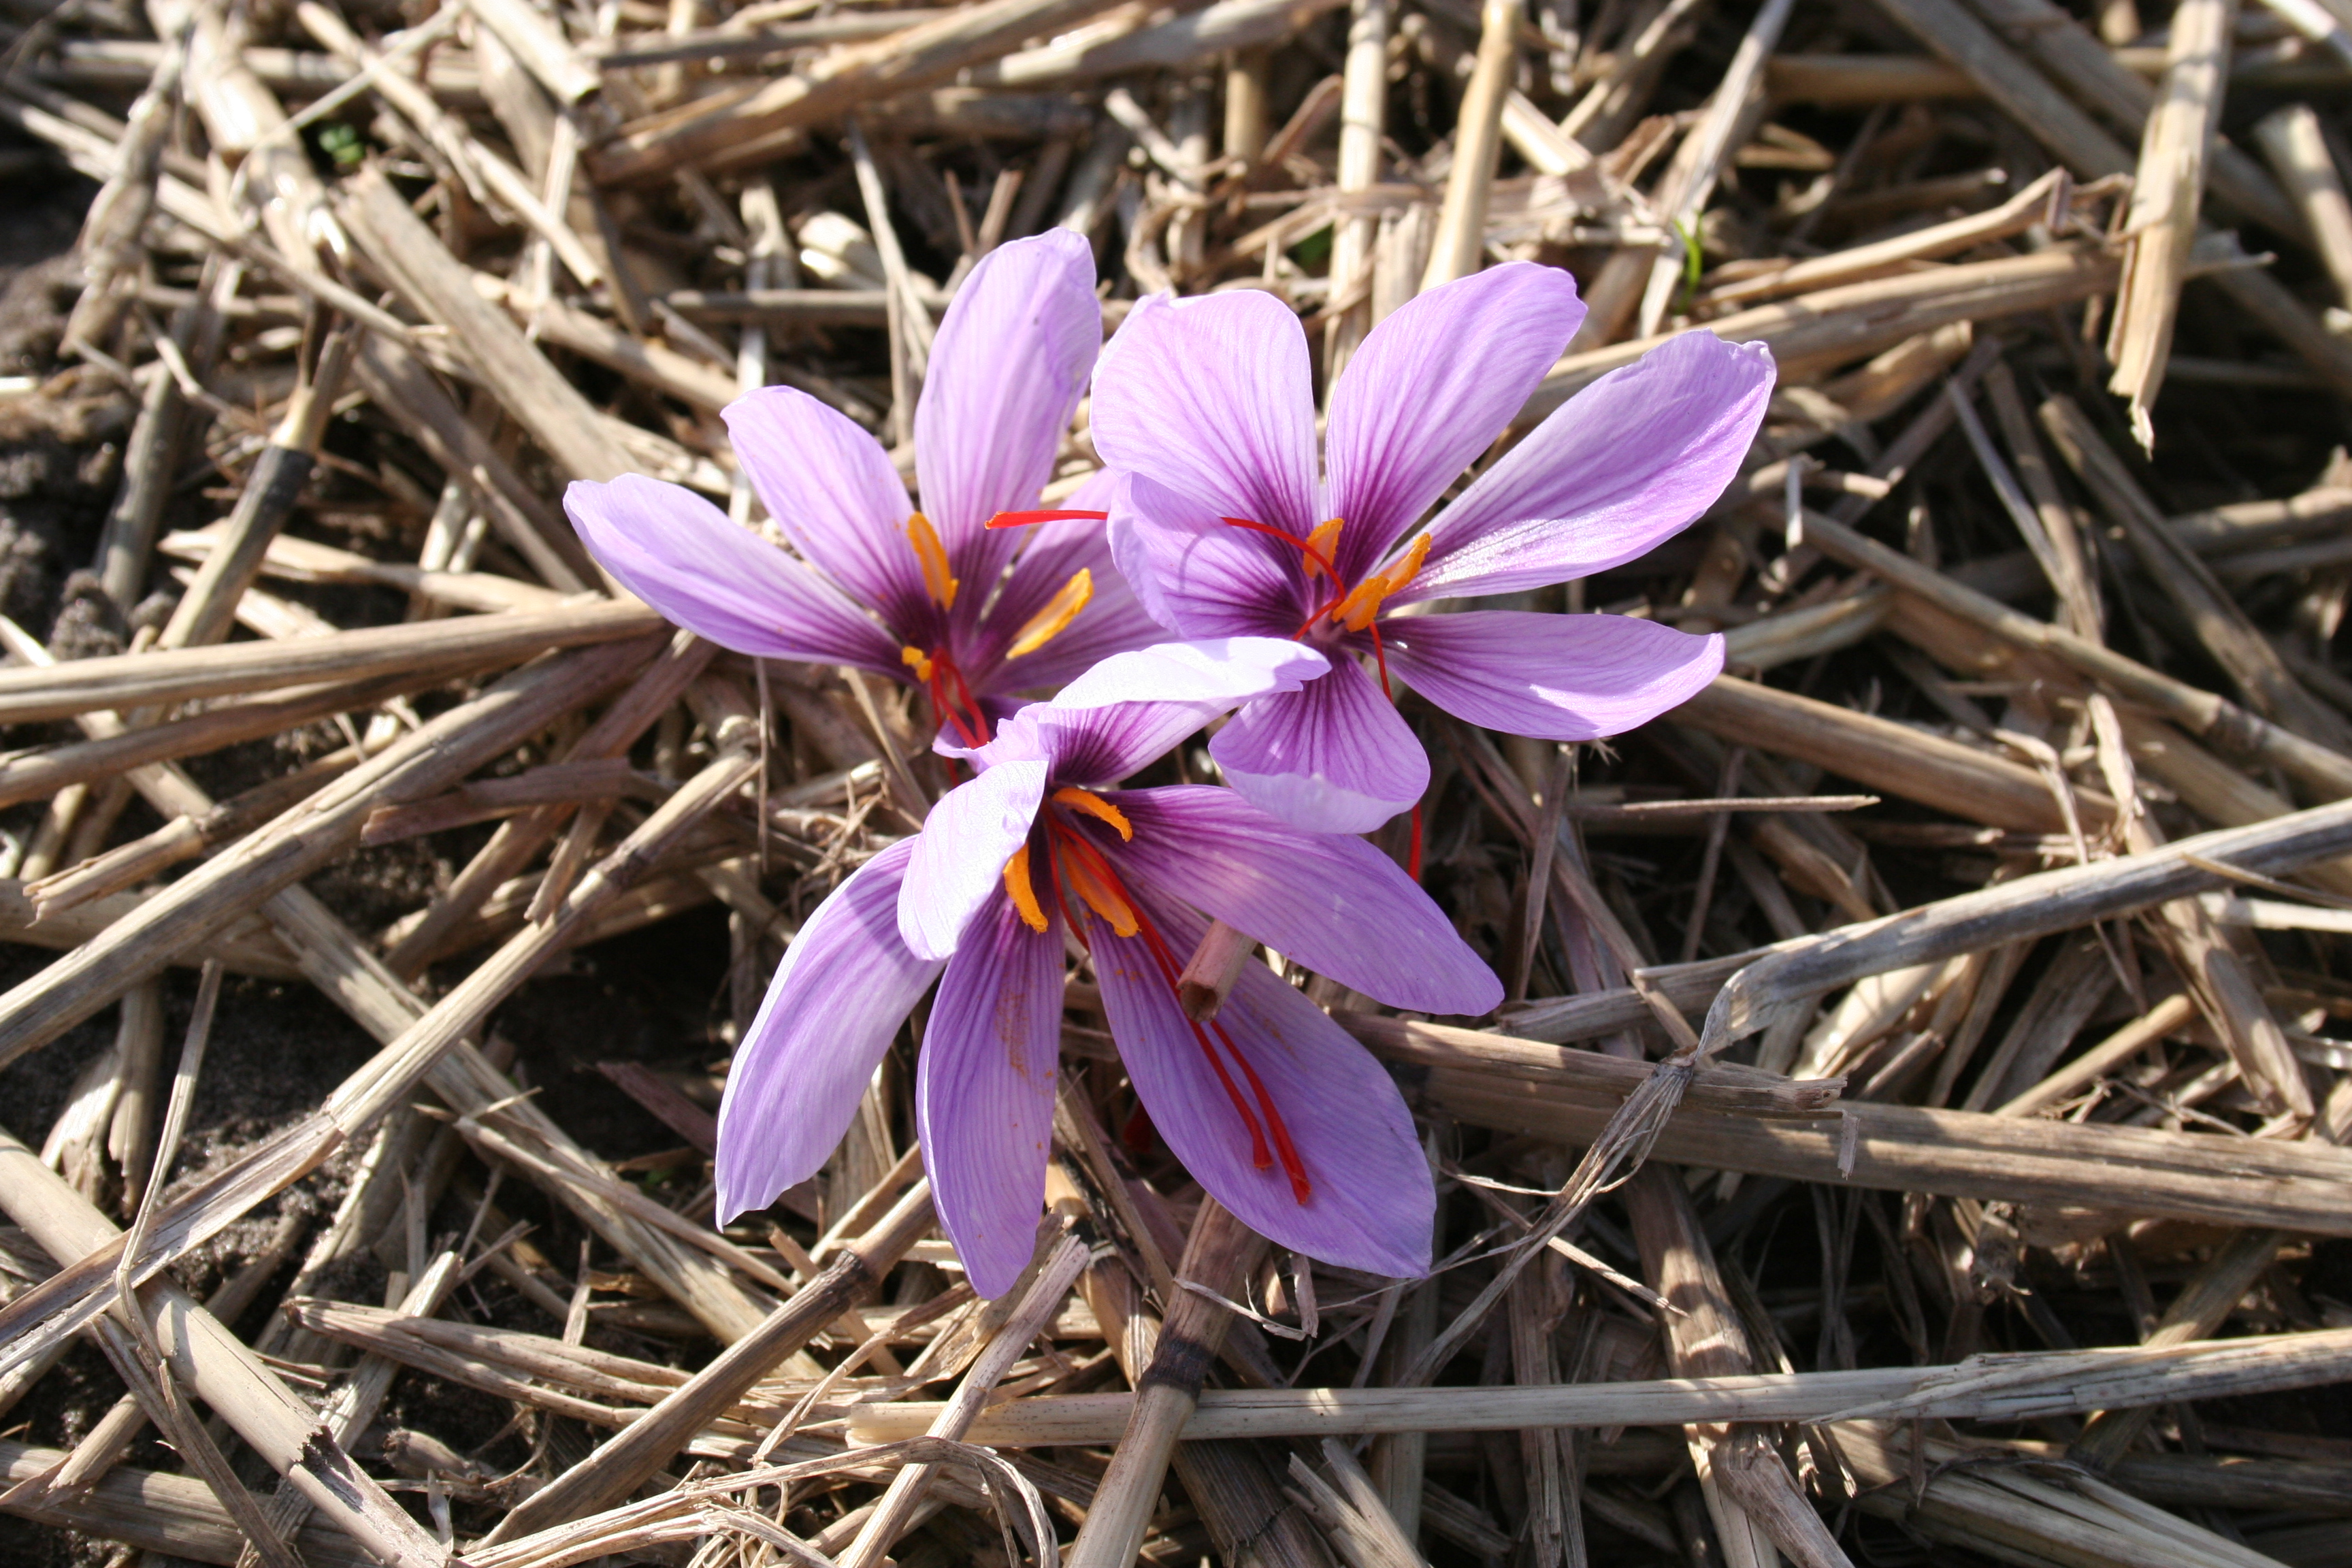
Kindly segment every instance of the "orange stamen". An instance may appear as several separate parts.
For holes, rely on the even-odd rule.
[[[1111,826],[1118,832],[1123,841],[1131,841],[1133,837],[1132,826],[1129,820],[1115,805],[1091,792],[1071,787],[1061,787],[1050,797],[1054,802],[1095,817]]]
[[[1251,1138],[1254,1165],[1260,1170],[1271,1169],[1278,1158],[1297,1201],[1303,1205],[1312,1198],[1312,1186],[1303,1161],[1267,1089],[1222,1024],[1209,1024],[1246,1079],[1258,1107],[1255,1114],[1201,1024],[1187,1018],[1187,1024]],[[1135,917],[1147,948],[1173,1000],[1181,972],[1168,943],[1141,905],[1129,900],[1115,871],[1102,853],[1066,826],[1056,826],[1055,838],[1066,848],[1061,859],[1066,873],[1081,867],[1118,894]],[[1081,897],[1087,897],[1085,882],[1076,882]],[[1272,1131],[1273,1149],[1268,1149],[1266,1132]]]
[[[1092,848],[1066,829],[1055,837],[1069,853],[1059,858],[1063,881],[1120,937],[1134,937],[1141,927],[1135,907],[1125,898],[1115,873]]]
[[[1325,561],[1336,561],[1336,544],[1343,525],[1342,518],[1333,517],[1318,525],[1303,548],[1307,556],[1307,576],[1311,582]]]
[[[1005,863],[1003,875],[1007,892],[1024,922],[1041,935],[1049,929],[1049,923],[1037,897],[1030,872],[1028,846],[1024,843]]]
[[[901,654],[902,661],[913,670],[918,680],[928,685],[933,680],[934,666],[932,659],[920,650],[910,646],[902,647]]]
[[[1358,584],[1330,613],[1351,631],[1361,632],[1372,624],[1387,596],[1403,588],[1417,574],[1428,552],[1430,536],[1426,532],[1417,537],[1404,557],[1387,571],[1370,574]]]
[[[1018,658],[1037,650],[1067,627],[1087,605],[1094,591],[1090,569],[1081,567],[1045,605],[1022,626],[1007,651],[1007,658]]]
[[[923,513],[917,511],[909,514],[906,528],[906,533],[918,559],[927,589],[932,598],[943,609],[952,607],[960,582],[950,574],[948,556],[938,533]]]

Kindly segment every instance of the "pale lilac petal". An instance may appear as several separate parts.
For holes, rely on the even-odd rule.
[[[1211,1066],[1209,1056],[1177,1006],[1171,984],[1140,938],[1120,939],[1094,921],[1089,932],[1095,971],[1120,1057],[1156,1130],[1204,1188],[1248,1226],[1278,1244],[1330,1264],[1387,1277],[1418,1277],[1429,1271],[1435,1190],[1408,1110],[1392,1080],[1366,1050],[1301,994],[1261,965],[1248,964],[1216,1023],[1255,1071],[1292,1138],[1310,1186],[1301,1204],[1278,1160],[1263,1170],[1255,1165],[1250,1132]],[[1180,965],[1206,927],[1199,917],[1154,899],[1150,910]],[[1252,1107],[1251,1089],[1227,1058],[1227,1071]],[[1208,1032],[1223,1058],[1224,1040]]]
[[[1522,591],[1585,576],[1643,555],[1700,516],[1733,478],[1764,415],[1776,374],[1770,352],[1761,344],[1729,344],[1701,330],[1676,337],[1574,395],[1439,515],[1426,563],[1413,582],[1390,602]]]
[[[981,915],[940,978],[918,1067],[917,1115],[925,1171],[932,1185],[939,1216],[974,1289],[983,1297],[1000,1296],[1015,1283],[1033,1255],[1051,1141],[1062,1008],[1063,940],[1057,921],[1042,933],[1030,930],[1001,892]]]
[[[708,500],[688,489],[637,475],[624,475],[608,483],[575,481],[566,489],[563,509],[590,552],[621,584],[669,620],[730,649],[749,655],[826,663],[847,663],[893,675],[899,666],[898,645],[874,621],[800,561],[729,518]]]
[[[1145,476],[1130,474],[1115,492],[1109,509],[1110,543],[1121,573],[1134,584],[1146,610],[1171,629],[1186,637],[1295,635],[1315,607],[1299,552],[1261,533],[1226,524],[1213,509],[1179,495]]]
[[[1115,560],[1103,521],[1081,519],[1034,524],[985,621],[974,628],[965,663],[966,674],[980,692],[1036,689],[1066,681],[1105,657],[1164,640],[1164,629],[1145,609]],[[1091,574],[1092,598],[1069,626],[1033,653],[1005,661],[1001,655],[1030,620],[1082,569]],[[1107,510],[1118,480],[1109,470],[1099,470],[1056,505],[1066,510]]]
[[[905,531],[914,506],[887,455],[869,434],[835,409],[798,389],[776,386],[752,392],[722,411],[735,454],[772,520],[801,553],[849,594],[880,614],[902,638],[914,637],[933,616],[916,553]]]
[[[1288,306],[1264,290],[1239,289],[1175,301],[1158,295],[1139,301],[1105,349],[1097,370],[1089,420],[1092,441],[1109,467],[1148,478],[1222,514],[1246,518],[1304,538],[1318,522],[1315,405],[1304,330]]]
[[[1241,637],[1190,643],[1162,644],[1106,658],[1067,685],[1053,701],[1025,708],[1001,727],[997,740],[976,755],[991,763],[1000,756],[1042,754],[1052,758],[1053,778],[1060,784],[1096,787],[1118,783],[1237,704],[1265,695],[1296,690],[1330,668],[1323,655],[1295,642],[1276,638]]]
[[[1561,268],[1514,261],[1449,283],[1412,300],[1375,326],[1348,363],[1331,395],[1326,437],[1326,459],[1331,511],[1344,520],[1336,556],[1343,579],[1352,584],[1367,573],[1507,426],[1568,344],[1587,312],[1571,276]]]
[[[1109,798],[1129,817],[1133,840],[1105,847],[1129,882],[1153,886],[1262,942],[1303,965],[1392,1006],[1438,1014],[1482,1016],[1503,999],[1501,983],[1456,932],[1443,912],[1391,858],[1356,836],[1304,832],[1279,821],[1226,788],[1172,786],[1118,793]]]
[[[1230,783],[1252,802],[1296,826],[1318,833],[1370,832],[1418,802],[1428,786],[1428,763],[1421,744],[1385,695],[1351,657],[1334,659],[1329,675],[1293,692],[1260,700],[1242,708],[1211,742],[1210,752]]]
[[[1620,734],[1685,703],[1719,675],[1725,657],[1720,635],[1695,636],[1654,622],[1611,615],[1563,615],[1497,611],[1438,614],[1382,621],[1391,671],[1436,706],[1476,726],[1542,739],[1580,742]]]
[[[955,570],[975,595],[985,594],[1019,542],[1019,535],[984,530],[995,512],[1034,506],[1102,342],[1092,247],[1074,232],[1057,230],[1003,246],[987,256],[961,286],[938,331],[915,418],[916,459],[924,511],[939,531]]]
[[[976,913],[1000,890],[1004,865],[1027,841],[1046,786],[1049,767],[1044,759],[998,760],[970,781],[953,789],[932,807],[918,837],[898,904],[898,929],[908,950],[923,959],[945,959],[953,952]]]
[[[942,966],[915,958],[898,936],[895,911],[913,844],[904,840],[883,850],[840,886],[812,915],[793,940],[732,1064],[718,1119],[717,1211],[721,1226],[815,1174],[840,1140],[895,1033]]]

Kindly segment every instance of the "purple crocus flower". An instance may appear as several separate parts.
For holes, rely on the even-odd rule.
[[[1287,821],[1325,831],[1367,832],[1420,800],[1428,782],[1427,758],[1382,689],[1390,670],[1440,708],[1481,727],[1566,742],[1618,734],[1687,700],[1721,669],[1722,643],[1632,617],[1496,611],[1416,615],[1440,599],[1525,591],[1591,574],[1639,556],[1698,517],[1733,476],[1762,416],[1775,375],[1769,351],[1691,331],[1575,395],[1404,542],[1425,511],[1508,425],[1586,314],[1564,270],[1513,262],[1422,294],[1370,331],[1332,390],[1318,486],[1315,413],[1306,336],[1289,308],[1254,289],[1139,303],[1106,350],[1096,374],[1090,434],[1124,486],[1108,506],[1116,558],[1154,616],[1184,637],[1269,635],[1303,639],[1332,655],[1328,676],[1243,707],[1210,747],[1230,784]],[[1376,660],[1379,685],[1356,656]]]
[[[985,740],[1000,698],[1066,680],[1108,653],[1146,645],[1162,636],[1114,570],[1098,528],[1065,521],[1044,523],[1028,540],[984,527],[995,513],[1034,505],[1102,341],[1091,251],[1080,237],[1060,231],[1003,246],[982,261],[961,286],[940,329],[914,426],[923,510],[915,510],[887,453],[866,431],[824,404],[793,388],[753,392],[724,410],[738,459],[795,554],[772,547],[692,491],[639,476],[569,486],[564,509],[593,553],[623,584],[672,621],[739,653],[859,667],[925,689],[939,723],[970,745]]]
[[[731,1068],[719,1118],[717,1205],[722,1223],[816,1173],[841,1135],[896,1029],[938,977],[917,1074],[919,1131],[941,1221],[979,1292],[1008,1289],[1030,1258],[1050,1146],[1066,930],[1086,944],[1129,1078],[1164,1139],[1207,1191],[1265,1236],[1310,1256],[1385,1276],[1426,1272],[1435,1194],[1406,1106],[1384,1069],[1318,1008],[1262,964],[1250,963],[1215,1020],[1193,1025],[1178,1006],[1176,980],[1213,917],[1321,973],[1397,1007],[1477,1015],[1500,1000],[1500,984],[1397,865],[1360,838],[1298,832],[1221,787],[1112,788],[1234,703],[1289,691],[1328,673],[1324,656],[1294,641],[1246,637],[1155,647],[1109,658],[1046,702],[1021,709],[985,747],[961,750],[981,771],[935,805],[921,833],[870,859],[815,911],[791,945]]]

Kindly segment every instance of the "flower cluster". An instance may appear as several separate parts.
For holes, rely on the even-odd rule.
[[[1435,1191],[1402,1095],[1368,1052],[1272,968],[1251,963],[1214,1016],[1195,1020],[1180,1002],[1179,976],[1213,921],[1391,1007],[1475,1016],[1500,1001],[1501,985],[1406,870],[1360,836],[1419,805],[1428,759],[1394,705],[1397,682],[1472,724],[1561,741],[1617,734],[1685,701],[1721,668],[1721,642],[1628,617],[1453,607],[1458,600],[1544,588],[1631,560],[1691,522],[1733,477],[1774,380],[1767,353],[1691,332],[1590,386],[1438,506],[1509,425],[1584,314],[1565,272],[1516,262],[1430,291],[1375,327],[1333,389],[1318,468],[1307,344],[1290,310],[1256,290],[1138,304],[1105,351],[1088,247],[1063,232],[1003,246],[971,273],[940,326],[916,420],[918,510],[887,451],[824,404],[784,388],[751,394],[726,413],[737,453],[785,546],[763,539],[684,489],[638,478],[571,487],[565,508],[589,547],[619,581],[677,623],[740,653],[858,667],[918,689],[962,781],[937,801],[919,834],[876,854],[820,906],[792,942],[734,1061],[719,1118],[719,1210],[723,1223],[818,1171],[899,1028],[936,982],[918,1065],[918,1127],[942,1225],[981,1293],[1006,1290],[1029,1259],[1049,1155],[1066,965],[1075,949],[1093,975],[1130,1083],[1157,1131],[1205,1190],[1272,1240],[1322,1260],[1390,1277],[1427,1271]],[[1056,510],[1034,510],[1091,374],[1090,433],[1106,467]],[[1120,786],[1209,727],[1222,785]]]

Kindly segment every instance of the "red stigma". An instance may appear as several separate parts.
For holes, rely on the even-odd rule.
[[[1127,891],[1106,856],[1068,825],[1049,817],[1049,826],[1056,850],[1082,862],[1091,877],[1114,891],[1135,914],[1139,933],[1175,1005],[1250,1136],[1253,1165],[1262,1171],[1273,1168],[1278,1158],[1296,1201],[1304,1206],[1312,1198],[1312,1185],[1303,1160],[1267,1089],[1223,1025],[1213,1020],[1206,1027],[1185,1016],[1177,996],[1181,966],[1146,909]],[[1210,1037],[1211,1030],[1248,1083],[1246,1098]],[[1056,889],[1067,920],[1070,907],[1056,876]]]
[[[992,516],[984,526],[989,529],[1009,529],[1057,521],[1107,521],[1109,514],[1104,510],[1045,509],[1025,510],[1001,511]]]

